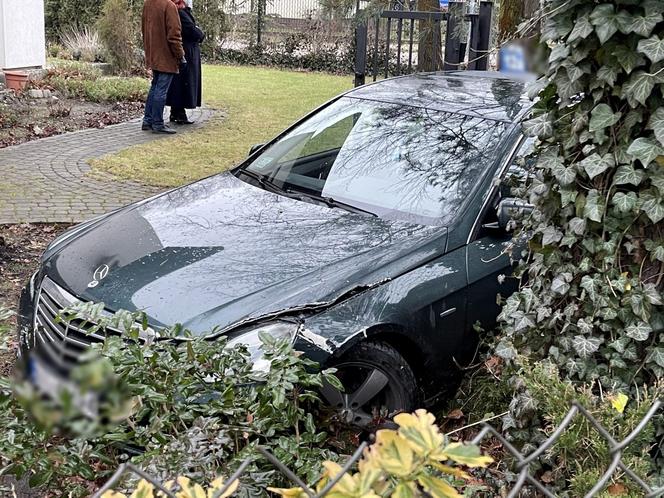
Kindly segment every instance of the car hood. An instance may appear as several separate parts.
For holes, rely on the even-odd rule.
[[[303,307],[333,302],[349,292],[379,283],[418,265],[445,250],[446,229],[391,221],[292,199],[262,190],[225,173],[167,193],[147,202],[114,214],[72,238],[45,261],[45,274],[83,300],[102,302],[111,310],[145,310],[153,326],[181,324],[196,333],[205,333],[215,327],[227,327],[239,322]]]

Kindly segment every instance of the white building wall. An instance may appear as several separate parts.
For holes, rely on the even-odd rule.
[[[0,0],[0,69],[9,69],[43,67],[46,59],[45,42],[44,0]]]

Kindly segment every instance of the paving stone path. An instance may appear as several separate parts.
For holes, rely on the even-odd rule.
[[[64,223],[79,222],[157,193],[162,189],[134,182],[119,180],[109,175],[95,172],[94,176],[86,174],[91,170],[88,160],[119,151],[130,146],[148,142],[166,136],[140,131],[140,118],[129,122],[98,129],[83,130],[38,140],[11,147],[0,149],[0,224],[33,223]],[[215,112],[208,109],[199,109],[192,114],[195,125],[177,128],[179,132],[194,130],[201,127]]]

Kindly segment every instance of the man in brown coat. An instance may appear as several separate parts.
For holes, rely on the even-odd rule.
[[[181,25],[176,0],[145,0],[142,17],[142,30],[147,68],[152,69],[153,77],[151,87],[147,98],[142,128],[144,131],[151,130],[155,133],[175,134],[176,133],[164,124],[163,116],[168,90],[174,75],[178,73],[180,66],[186,64],[182,42]]]

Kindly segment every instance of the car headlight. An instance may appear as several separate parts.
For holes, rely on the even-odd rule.
[[[282,321],[284,322],[273,322],[255,327],[230,338],[225,347],[231,348],[241,344],[245,346],[250,354],[250,361],[252,362],[254,371],[267,372],[270,367],[270,362],[263,357],[262,344],[259,334],[264,333],[269,335],[276,339],[289,339],[292,344],[301,326],[299,323]]]

